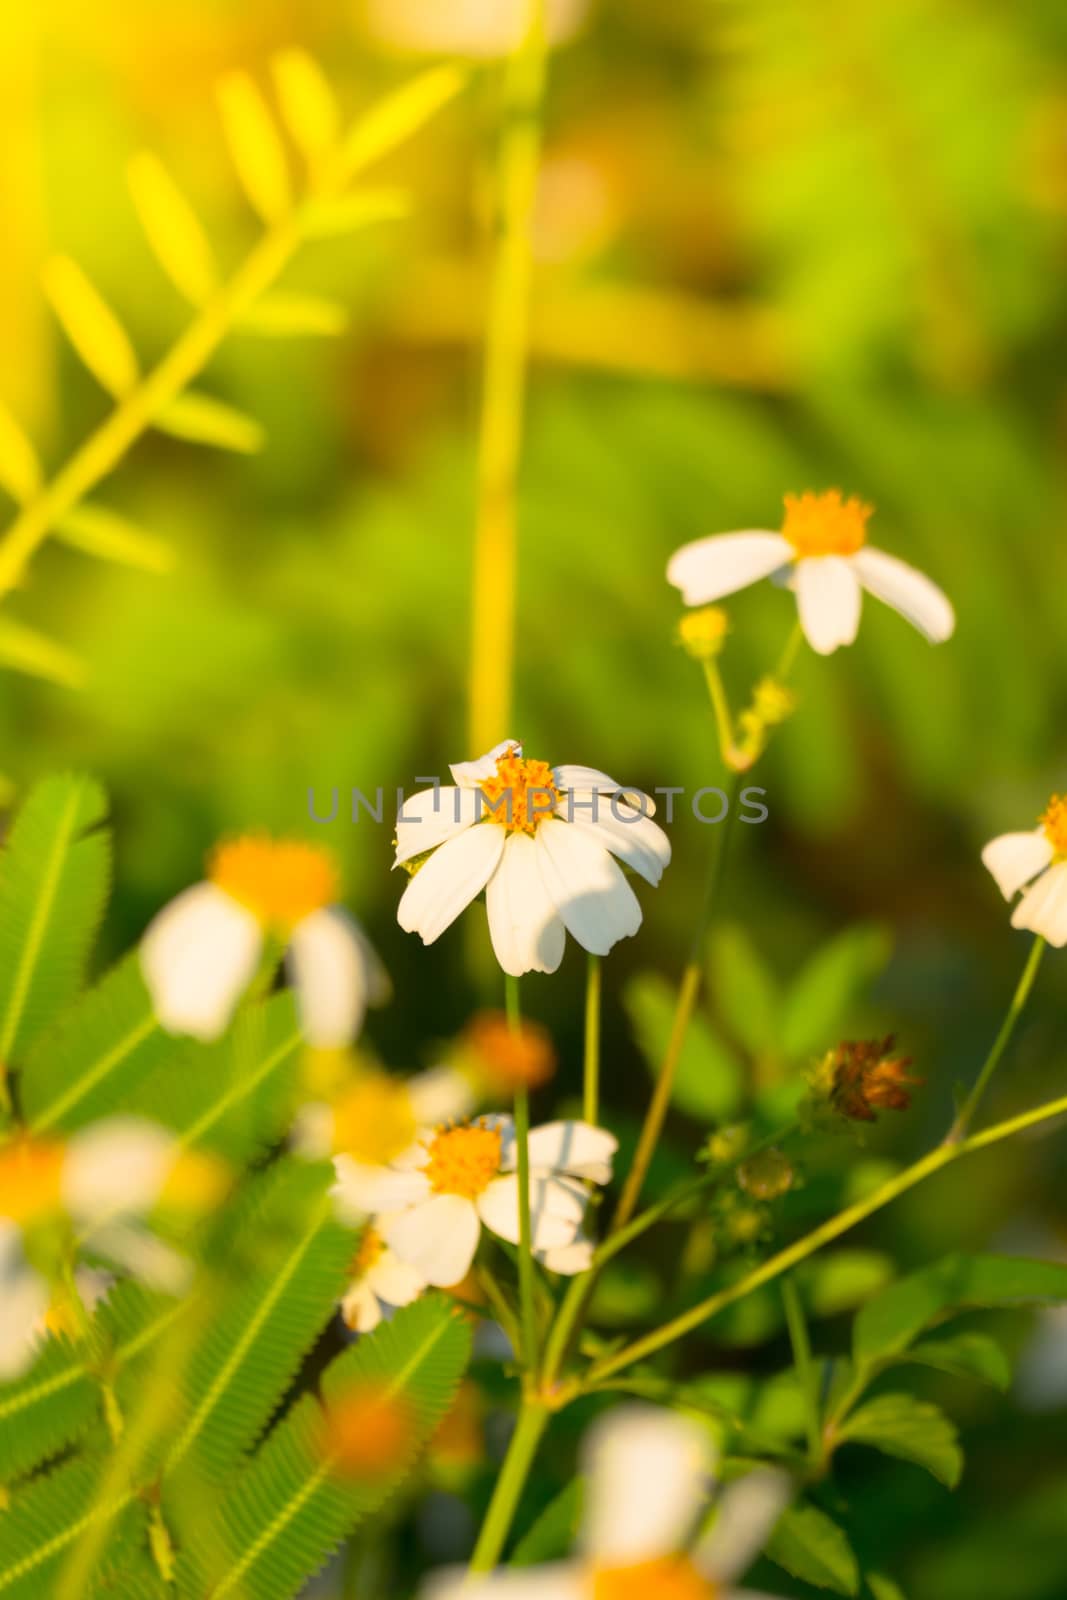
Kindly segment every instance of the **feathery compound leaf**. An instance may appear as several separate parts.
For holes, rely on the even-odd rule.
[[[15,501],[21,503],[30,499],[41,485],[41,469],[33,447],[20,425],[6,407],[0,404],[0,484]]]
[[[129,165],[128,179],[135,207],[149,243],[159,262],[181,295],[194,305],[202,304],[212,293],[218,281],[213,253],[207,237],[196,215],[158,158],[150,152],[142,152]]]
[[[380,189],[366,190],[333,200],[322,199],[309,202],[302,210],[301,221],[305,234],[310,238],[327,238],[345,235],[378,222],[401,219],[409,215],[412,209],[412,196],[408,190],[384,187]]]
[[[81,688],[86,680],[87,670],[80,658],[59,644],[32,628],[5,616],[0,621],[0,665],[69,688]]]
[[[170,572],[176,564],[176,554],[172,546],[164,540],[144,532],[118,513],[103,507],[89,504],[72,508],[56,525],[56,536],[65,544],[97,558],[160,574]]]
[[[453,66],[443,66],[427,70],[379,101],[353,125],[344,142],[345,170],[350,177],[386,154],[419,130],[437,111],[455,97],[468,81],[469,74],[463,69]]]
[[[108,1538],[121,1539],[145,1519],[145,1507],[128,1493],[114,1500],[100,1500],[99,1487],[107,1465],[101,1460],[84,1460],[60,1468],[21,1490],[9,1513],[0,1518],[0,1594],[7,1600],[39,1600],[54,1593],[59,1568],[75,1541],[92,1526],[116,1518]]]
[[[404,1405],[413,1425],[405,1457],[390,1471],[373,1478],[344,1476],[330,1450],[322,1407],[310,1396],[301,1399],[274,1431],[223,1504],[214,1528],[194,1530],[179,1562],[179,1594],[203,1599],[289,1600],[363,1516],[378,1509],[401,1482],[449,1406],[469,1358],[470,1328],[446,1298],[434,1294],[403,1310],[331,1364],[321,1383],[327,1407],[339,1404],[347,1390],[369,1382]],[[230,1551],[225,1567],[217,1566],[220,1550]]]
[[[315,60],[302,50],[290,49],[275,55],[271,64],[283,120],[296,146],[308,160],[313,162],[336,142],[339,129],[339,116],[336,102],[328,83]]]
[[[332,336],[342,333],[348,323],[348,313],[343,306],[314,296],[284,292],[277,292],[262,297],[241,316],[240,325],[243,329],[262,335],[277,337],[300,336]]]
[[[79,988],[90,944],[104,908],[109,876],[109,839],[99,827],[106,815],[107,803],[102,786],[84,775],[61,775],[44,780],[31,791],[15,822],[7,845],[0,856],[0,1062],[6,1065],[21,1057],[45,1024],[74,996]]]
[[[128,336],[114,314],[76,262],[66,256],[55,256],[46,264],[43,273],[45,291],[66,334],[86,366],[104,388],[118,398],[137,385],[139,374],[138,363]]]
[[[179,438],[241,453],[254,453],[262,447],[264,436],[260,423],[233,408],[209,396],[193,391],[188,391],[171,402],[154,417],[154,424],[159,430]]]
[[[245,72],[235,71],[226,75],[219,84],[218,93],[224,131],[238,177],[253,208],[265,222],[274,221],[288,209],[290,202],[290,185],[285,153],[265,101],[251,78]]]

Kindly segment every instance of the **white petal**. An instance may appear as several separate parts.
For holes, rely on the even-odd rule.
[[[418,1591],[420,1600],[590,1600],[589,1577],[583,1566],[574,1562],[540,1564],[530,1568],[506,1568],[482,1577],[471,1577],[466,1568],[450,1568],[429,1574]]]
[[[342,1219],[354,1224],[368,1217],[414,1205],[426,1199],[430,1192],[429,1182],[424,1173],[414,1170],[402,1171],[390,1166],[377,1166],[359,1162],[344,1153],[334,1157],[334,1168],[337,1180],[331,1191]]]
[[[531,1245],[536,1250],[549,1250],[572,1243],[584,1217],[586,1202],[585,1192],[572,1190],[560,1180],[530,1177]],[[518,1178],[514,1173],[492,1181],[477,1202],[479,1215],[488,1228],[509,1243],[518,1244],[520,1235]]]
[[[293,930],[286,958],[297,999],[303,1034],[313,1047],[326,1049],[339,1048],[352,1042],[360,1031],[372,981],[366,958],[365,941],[361,940],[351,919],[340,909],[324,908],[306,917]]]
[[[940,588],[920,571],[876,548],[864,547],[851,558],[852,566],[864,588],[876,598],[889,605],[908,621],[931,643],[945,642],[955,629],[955,613],[950,601]]]
[[[144,1214],[154,1206],[177,1153],[175,1135],[151,1121],[134,1117],[114,1117],[92,1124],[70,1138],[63,1169],[63,1193],[65,1206],[81,1225],[91,1227],[94,1219]]]
[[[484,814],[479,805],[479,793],[476,787],[440,786],[437,790],[429,789],[405,798],[396,825],[397,845],[394,865],[398,865],[439,845],[467,828]]]
[[[141,966],[157,1017],[164,1028],[175,1033],[186,1033],[204,1041],[216,1038],[226,1029],[240,995],[254,974],[262,945],[262,931],[254,916],[212,883],[202,883],[183,892],[159,913],[147,929],[140,947]]]
[[[480,1231],[478,1213],[470,1201],[455,1195],[437,1194],[407,1210],[382,1219],[380,1229],[383,1237],[399,1258],[418,1270],[430,1285],[449,1287],[459,1282],[469,1270],[477,1247]]]
[[[707,537],[690,542],[674,552],[668,563],[666,576],[669,582],[681,590],[685,605],[702,605],[735,592],[769,575],[791,559],[794,547],[778,533],[759,531],[742,531]]]
[[[695,1554],[695,1562],[706,1576],[719,1582],[727,1582],[742,1575],[762,1551],[779,1519],[792,1497],[792,1486],[788,1474],[774,1470],[757,1470],[727,1486],[721,1496],[715,1520],[707,1536],[702,1539]]]
[[[696,1421],[658,1407],[624,1404],[597,1421],[587,1437],[589,1489],[583,1542],[593,1559],[607,1565],[635,1564],[671,1553],[683,1544],[705,1499],[714,1456],[707,1432]]]
[[[537,846],[533,837],[520,832],[508,836],[499,866],[487,884],[486,905],[493,950],[504,972],[517,977],[529,971],[554,972],[561,964],[565,943],[565,930],[539,872]]]
[[[671,845],[666,833],[650,818],[629,807],[598,797],[596,821],[592,813],[575,805],[568,809],[566,800],[557,809],[557,814],[585,833],[616,856],[653,886],[658,884],[671,858]]]
[[[335,1122],[333,1108],[327,1101],[308,1102],[296,1110],[289,1136],[289,1146],[293,1153],[307,1160],[314,1161],[327,1158],[333,1149]]]
[[[12,1222],[0,1217],[0,1380],[8,1381],[17,1377],[30,1365],[39,1342],[39,1327],[49,1307],[49,1289],[44,1279],[24,1259],[20,1229]]]
[[[458,1120],[468,1115],[475,1105],[475,1094],[470,1080],[455,1067],[443,1064],[414,1075],[407,1083],[412,1107],[417,1124],[434,1126]]]
[[[563,792],[565,797],[562,806],[557,808],[557,814],[570,818],[566,796],[572,796],[571,807],[577,815],[593,816],[593,796],[615,795],[648,818],[655,814],[656,806],[652,797],[639,790],[623,788],[618,781],[602,771],[586,766],[570,764],[559,764],[552,769],[554,785]]]
[[[618,1140],[607,1131],[580,1121],[554,1121],[531,1130],[528,1142],[531,1168],[560,1172],[602,1183],[609,1182],[612,1174],[612,1159],[618,1148]]]
[[[340,1302],[343,1320],[350,1329],[362,1333],[372,1332],[382,1320],[382,1311],[378,1298],[370,1284],[365,1280],[360,1280],[349,1288]]]
[[[404,1306],[413,1302],[426,1288],[426,1281],[422,1274],[409,1263],[401,1261],[387,1246],[370,1269],[365,1281],[372,1286],[375,1294],[383,1301],[392,1306]]]
[[[1039,872],[1051,863],[1054,851],[1042,827],[1030,831],[1005,834],[996,838],[986,845],[982,852],[982,861],[994,878],[1003,896],[1008,900]]]
[[[1012,927],[1028,930],[1040,935],[1057,949],[1067,944],[1067,862],[1061,862],[1047,869],[1024,894],[1016,907],[1011,919]]]
[[[606,955],[620,938],[636,933],[641,923],[641,908],[630,886],[609,853],[584,832],[552,816],[541,823],[535,836],[542,878],[568,931],[591,954]]]
[[[569,1244],[538,1252],[538,1258],[546,1270],[562,1275],[572,1276],[587,1272],[592,1264],[594,1249],[593,1239],[581,1233]]]
[[[180,1297],[187,1291],[193,1275],[193,1263],[147,1230],[127,1222],[114,1222],[93,1231],[88,1241],[94,1252],[99,1252],[153,1289]]]
[[[482,890],[498,865],[506,838],[506,831],[502,826],[488,822],[471,828],[448,841],[432,854],[412,878],[398,906],[398,922],[405,931],[419,933],[426,945],[435,941]]]
[[[837,556],[803,558],[796,564],[795,585],[800,619],[807,641],[818,654],[826,655],[854,641],[859,626],[862,594],[857,578],[848,560]]]
[[[455,783],[461,786],[476,788],[486,780],[496,776],[498,759],[513,750],[521,751],[521,743],[513,739],[504,739],[484,755],[474,760],[450,765],[450,771]]]

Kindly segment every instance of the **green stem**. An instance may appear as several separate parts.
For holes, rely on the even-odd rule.
[[[529,1162],[529,1100],[527,1087],[523,1085],[516,1088],[514,1100],[514,1125],[516,1145],[519,1212],[519,1244],[518,1265],[522,1346],[520,1353],[526,1381],[532,1382],[536,1371],[538,1352],[535,1297],[536,1291],[532,1245]],[[521,1029],[518,978],[506,974],[506,1009],[509,1026],[517,1036]]]
[[[583,1089],[583,1117],[585,1122],[595,1125],[598,1119],[599,1102],[601,988],[601,958],[591,953],[588,957],[585,1009]]]
[[[987,1058],[982,1067],[974,1086],[959,1112],[945,1140],[945,1144],[954,1144],[963,1139],[975,1115],[990,1081],[1005,1051],[1029,996],[1046,946],[1043,937],[1038,935],[1034,940],[1025,966],[1008,1011]]]
[[[519,1500],[550,1414],[544,1405],[526,1400],[521,1409],[470,1564],[470,1573],[477,1574],[489,1572],[497,1565],[505,1545]]]
[[[813,1359],[807,1324],[795,1276],[786,1276],[782,1282],[781,1289],[786,1319],[797,1376],[803,1398],[810,1459],[813,1464],[818,1461],[821,1451],[820,1411],[818,1389],[818,1375]]]
[[[725,766],[731,770],[737,770],[738,753],[735,741],[732,716],[724,683],[716,661],[707,658],[703,663],[704,676],[712,706],[716,727],[721,757]]]
[[[799,620],[794,623],[774,673],[775,678],[783,683],[790,675],[795,664],[796,658],[804,639],[803,630]]]

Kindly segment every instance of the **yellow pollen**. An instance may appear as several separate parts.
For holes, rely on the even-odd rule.
[[[385,1249],[385,1243],[381,1236],[373,1226],[368,1224],[364,1229],[351,1265],[351,1276],[355,1281],[365,1276],[381,1257]]]
[[[328,1405],[323,1422],[321,1448],[331,1467],[339,1476],[356,1480],[376,1479],[390,1475],[410,1458],[417,1440],[416,1423],[410,1406],[403,1396],[372,1380],[358,1380]]]
[[[805,492],[799,496],[787,494],[784,498],[786,511],[782,529],[783,536],[793,544],[797,558],[818,556],[854,554],[865,544],[866,524],[874,509],[854,496],[845,499],[839,490],[834,489],[821,493]]]
[[[544,761],[522,758],[514,750],[497,759],[497,774],[480,785],[483,801],[484,819],[502,825],[510,832],[521,831],[533,835],[542,820],[551,814],[562,797],[555,784],[550,766]]]
[[[208,876],[213,883],[251,912],[262,925],[287,931],[311,913],[335,902],[338,897],[338,875],[331,855],[317,846],[293,840],[273,840],[265,837],[247,836],[218,845],[208,862]]]
[[[347,1153],[359,1161],[374,1165],[385,1165],[414,1144],[417,1127],[409,1091],[404,1083],[381,1072],[369,1070],[361,1073],[334,1105],[334,1153]]]
[[[591,1600],[714,1600],[719,1591],[716,1586],[702,1576],[685,1557],[667,1557],[623,1567],[594,1569]]]
[[[62,1173],[65,1156],[64,1147],[60,1144],[20,1137],[0,1149],[0,1217],[11,1219],[22,1226],[61,1210]]]
[[[438,1130],[428,1145],[428,1160],[423,1169],[435,1193],[458,1195],[468,1199],[477,1199],[499,1173],[501,1156],[501,1136],[497,1129],[480,1122]]]
[[[1053,796],[1039,820],[1056,857],[1067,859],[1067,796]]]
[[[217,1208],[227,1194],[232,1182],[231,1169],[222,1158],[208,1151],[187,1150],[180,1153],[170,1168],[159,1196],[159,1203],[163,1208],[192,1215],[204,1215]]]

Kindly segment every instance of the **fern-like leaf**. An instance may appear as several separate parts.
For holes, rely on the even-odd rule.
[[[256,420],[212,397],[192,390],[188,390],[156,413],[154,426],[161,431],[190,442],[203,444],[244,454],[254,453],[262,447],[264,439],[263,429]]]
[[[57,537],[68,546],[99,559],[126,565],[159,574],[167,573],[174,567],[176,558],[173,546],[157,536],[146,533],[121,515],[103,506],[86,504],[74,508],[58,521],[56,529]]]
[[[285,153],[265,101],[251,78],[245,72],[235,71],[226,75],[220,83],[218,93],[224,130],[236,171],[250,203],[262,220],[268,223],[276,220],[288,209],[291,199],[289,176]]]
[[[340,123],[339,111],[331,89],[316,61],[304,51],[292,49],[276,54],[271,63],[282,118],[294,143],[312,165],[336,142]]]
[[[127,334],[113,312],[76,262],[67,256],[56,256],[46,263],[43,275],[45,290],[56,314],[75,350],[102,387],[118,398],[126,394],[137,384],[139,376],[137,359]]]
[[[21,504],[31,499],[40,487],[42,475],[36,452],[20,425],[6,407],[0,403],[0,484],[15,501]]]
[[[143,152],[130,163],[128,179],[135,206],[149,243],[159,262],[181,295],[193,305],[201,305],[217,287],[218,275],[211,247],[198,218],[158,158],[149,152]]]
[[[87,675],[85,665],[79,657],[54,640],[32,628],[9,617],[0,618],[0,665],[69,688],[79,688],[84,685]]]

